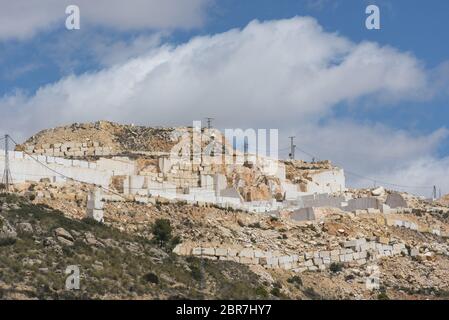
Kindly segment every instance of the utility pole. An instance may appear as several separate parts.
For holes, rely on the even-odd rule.
[[[212,120],[214,120],[214,118],[207,117],[205,118],[207,121],[207,128],[210,129],[212,128],[212,124],[211,126]]]
[[[201,249],[200,266],[200,271],[201,277],[200,286],[201,290],[205,290],[205,275],[204,264],[204,260],[203,253],[204,249],[201,245]]]
[[[10,170],[9,157],[9,136],[7,133],[4,138],[5,140],[5,166],[3,174],[2,183],[3,184],[5,189],[8,193],[9,190],[9,187],[12,182],[12,178]]]
[[[294,144],[294,140],[295,136],[292,136],[288,138],[291,140],[290,149],[291,150],[289,156],[290,159],[293,160],[295,159],[295,151],[296,145]]]
[[[246,138],[244,141],[244,162],[246,163],[248,162],[249,148],[248,140]]]

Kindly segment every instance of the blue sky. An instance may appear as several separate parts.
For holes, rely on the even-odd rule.
[[[242,28],[254,19],[267,20],[289,18],[296,16],[314,16],[327,31],[336,32],[355,41],[369,40],[391,45],[405,51],[412,52],[430,67],[435,67],[449,58],[449,42],[447,38],[449,23],[447,16],[449,9],[449,2],[442,0],[421,1],[417,0],[374,1],[350,0],[341,1],[337,0],[256,0],[243,1],[235,0],[222,0],[208,8],[208,15],[204,24],[200,27],[189,30],[174,30],[166,40],[175,43],[182,43],[195,36],[219,33],[234,28]],[[24,41],[11,40],[0,42],[2,63],[1,74],[7,73],[12,70],[21,70],[20,66],[33,63],[37,65],[28,72],[2,81],[0,89],[2,93],[17,87],[33,90],[38,86],[57,79],[69,70],[58,70],[52,61],[52,55],[45,50],[45,43],[51,42],[60,35],[71,37],[71,32],[66,30],[61,22],[60,27]],[[368,4],[377,4],[381,10],[381,30],[371,31],[364,28],[365,18],[364,10]],[[149,30],[115,33],[107,29],[93,28],[84,32],[92,33],[101,32],[107,33],[115,39],[127,39],[142,33],[153,32]],[[76,47],[81,58],[86,55],[86,61],[74,71],[80,73],[99,66],[94,62],[89,60],[89,48]]]
[[[266,32],[266,21],[286,21],[295,24],[294,17],[313,17],[322,31],[312,31],[312,35],[335,35],[335,46],[325,50],[340,50],[340,41],[347,40],[352,44],[342,51],[351,51],[353,46],[361,47],[365,43],[375,43],[379,48],[394,48],[400,58],[389,52],[385,59],[393,61],[408,61],[414,72],[404,78],[424,76],[426,84],[410,81],[404,90],[398,84],[366,93],[337,92],[338,98],[332,97],[333,91],[323,93],[329,95],[314,114],[308,110],[297,112],[297,126],[279,117],[249,119],[246,123],[239,117],[236,126],[278,126],[284,137],[294,133],[300,133],[299,146],[324,158],[329,158],[360,173],[399,183],[417,185],[439,184],[449,192],[449,184],[437,181],[435,177],[447,174],[446,168],[449,161],[449,142],[445,133],[449,117],[449,40],[447,42],[449,2],[444,0],[419,1],[415,0],[373,1],[351,0],[276,0],[220,0],[190,0],[191,8],[176,13],[177,0],[170,0],[163,12],[171,22],[169,27],[155,15],[160,2],[148,1],[144,9],[129,12],[116,5],[108,18],[106,10],[91,10],[89,2],[80,1],[82,28],[77,31],[69,31],[64,28],[65,13],[59,9],[53,11],[53,1],[47,0],[48,17],[33,26],[33,12],[23,13],[6,1],[0,1],[5,8],[2,15],[13,17],[0,36],[0,110],[17,121],[16,132],[22,138],[47,124],[43,119],[32,127],[22,115],[33,108],[38,109],[42,98],[36,93],[44,92],[45,98],[69,82],[79,84],[88,76],[99,78],[105,70],[116,68],[156,50],[163,51],[167,45],[171,48],[169,59],[176,60],[175,52],[188,45],[195,47],[195,38],[206,45],[217,45],[210,38],[223,33],[228,35],[223,46],[232,41],[246,41],[245,32],[249,23],[255,19],[262,23],[254,28],[261,32]],[[50,126],[72,120],[91,120],[87,114],[96,105],[86,105],[85,110],[77,105],[74,110],[60,111],[65,115],[47,122]],[[381,14],[381,30],[366,30],[365,25],[365,8],[370,4],[378,4]],[[152,103],[147,111],[160,113],[170,105],[165,96],[152,99],[134,96],[126,103]],[[143,117],[124,116],[112,108],[110,113],[103,114],[105,119],[132,121],[139,122]],[[253,96],[230,100],[237,104],[248,104],[248,99],[257,100],[257,92],[266,90],[255,80]],[[373,142],[372,148],[384,153],[392,149],[393,156],[381,158],[363,144],[368,140]],[[202,105],[192,116],[215,116],[214,106],[208,105],[209,111],[205,111]],[[221,127],[233,126],[232,117],[217,117],[216,126]],[[190,67],[207,75],[208,69],[201,69],[201,62],[192,58]],[[287,83],[279,84],[270,78],[278,92],[292,90]],[[167,93],[185,94],[181,80],[178,87],[170,87]],[[193,119],[179,118],[171,124],[185,124]],[[333,149],[335,133],[338,132],[339,149]],[[204,96],[216,94],[218,89],[209,87]],[[137,26],[126,24],[127,19],[139,21]],[[2,123],[6,131],[13,121],[9,120]],[[201,59],[208,59],[207,50],[203,48]],[[214,50],[229,60],[228,52]],[[19,32],[16,28],[25,23],[30,24]],[[427,170],[435,171],[431,177],[425,177]],[[58,93],[51,98],[55,101],[63,95]],[[238,36],[228,33],[236,27]],[[168,116],[158,117],[160,125]],[[354,77],[370,77],[359,72]],[[268,95],[266,99],[273,99],[275,105],[275,95]],[[191,103],[201,104],[201,97]],[[317,48],[321,48],[321,43],[312,42]],[[289,28],[281,24],[272,28]],[[280,147],[289,144],[282,139]],[[279,46],[280,57],[285,48]],[[375,159],[363,164],[365,158]],[[298,48],[309,43],[298,43]],[[82,97],[80,101],[92,101]],[[289,104],[284,110],[292,110]],[[289,52],[290,60],[295,53]],[[382,49],[377,54],[386,54]],[[435,167],[426,167],[429,162]],[[82,14],[88,10],[88,17]],[[298,56],[304,54],[298,49]],[[354,184],[364,184],[354,180]]]

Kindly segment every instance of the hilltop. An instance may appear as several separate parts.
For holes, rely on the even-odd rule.
[[[171,148],[175,145],[186,128],[163,128],[129,125],[125,125],[107,121],[98,121],[94,123],[76,123],[66,126],[43,130],[37,133],[25,141],[19,148],[28,151],[49,149],[55,145],[62,145],[67,143],[76,144],[83,144],[87,147],[97,147],[97,146],[110,148],[111,153],[128,153],[136,151],[153,152],[169,152]]]

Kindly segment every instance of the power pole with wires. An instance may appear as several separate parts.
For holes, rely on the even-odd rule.
[[[12,178],[10,169],[9,158],[9,136],[7,133],[4,138],[5,142],[5,165],[2,180],[2,185],[7,192],[9,191],[10,184],[12,184]]]
[[[290,151],[289,158],[292,160],[296,159],[295,158],[295,151],[296,145],[294,144],[294,140],[295,136],[292,136],[288,138],[291,140],[290,147]]]

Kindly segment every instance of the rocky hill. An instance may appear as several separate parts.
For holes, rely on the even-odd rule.
[[[17,148],[22,150],[35,151],[42,150],[42,153],[56,145],[73,144],[79,144],[88,148],[103,147],[110,148],[111,153],[117,154],[122,153],[128,153],[137,151],[150,152],[169,152],[178,140],[186,128],[155,128],[142,126],[124,125],[106,121],[98,121],[94,123],[85,123],[83,124],[75,123],[71,125],[54,128],[41,131],[31,137]]]
[[[35,205],[20,197],[2,194],[0,200],[0,299],[175,299],[184,298],[253,299],[273,297],[260,277],[246,267],[236,263],[203,261],[202,272],[200,259],[181,257],[162,249],[147,239],[121,232],[116,229],[87,220],[81,221],[67,218],[60,212],[43,205]],[[78,265],[81,271],[80,290],[65,291],[66,269],[68,265]]]
[[[258,162],[247,155],[243,164],[188,163],[178,162],[166,153],[176,146],[188,145],[192,128],[148,128],[101,121],[89,124],[78,124],[41,131],[17,148],[36,155],[31,159],[20,152],[14,153],[11,163],[15,179],[9,193],[0,195],[0,298],[62,299],[67,298],[110,299],[213,299],[449,299],[449,205],[447,197],[434,201],[380,187],[372,189],[349,189],[345,187],[344,170],[324,161],[310,163],[298,160],[274,161],[265,157]],[[212,147],[201,154],[203,160],[226,146],[217,142],[220,138],[218,131],[206,129],[200,143]],[[66,268],[70,265],[80,266],[82,289],[78,291],[65,290]],[[174,238],[163,246],[156,242],[154,226],[162,220],[170,225]],[[86,215],[97,219],[100,223],[85,219]],[[377,287],[368,286],[376,278]],[[232,203],[219,202],[223,197]],[[69,176],[61,176],[60,169]]]

